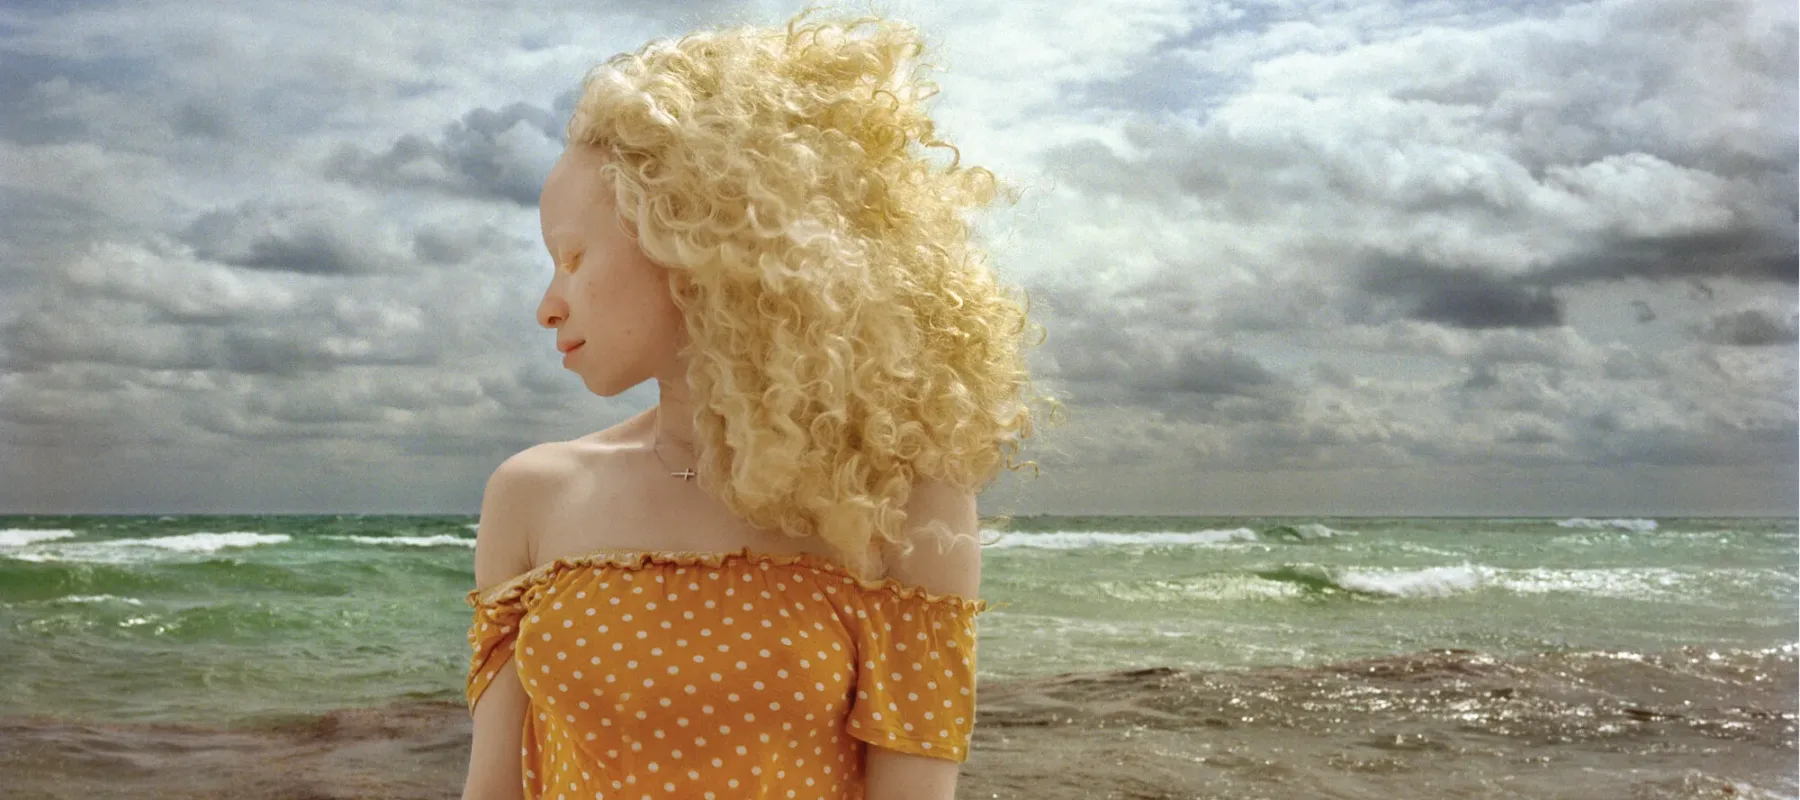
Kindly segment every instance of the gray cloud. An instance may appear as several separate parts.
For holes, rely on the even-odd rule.
[[[70,113],[65,100],[71,86],[106,86],[121,89],[131,88],[156,70],[154,58],[123,54],[104,54],[86,57],[46,54],[0,46],[0,57],[8,67],[0,73],[0,104],[9,110],[0,118],[0,138],[26,144],[42,144],[91,137],[97,129],[79,115]]]
[[[126,223],[89,204],[71,198],[24,187],[0,186],[0,259],[0,295],[18,297],[47,265],[60,263],[72,258],[100,232],[128,228]]]
[[[368,338],[355,343],[335,341],[333,333],[348,326],[329,316],[297,322],[291,320],[262,329],[200,325],[157,324],[146,319],[121,329],[117,324],[118,317],[104,318],[97,314],[74,320],[28,311],[0,327],[8,339],[8,369],[25,373],[57,364],[86,363],[150,370],[221,371],[253,375],[293,376],[358,365],[423,365],[435,363],[442,354],[430,337],[417,335],[402,339],[379,339],[366,328],[351,334]]]
[[[33,372],[72,362],[152,370],[216,370],[231,373],[289,376],[359,365],[418,365],[435,363],[442,353],[441,339],[423,323],[426,315],[409,298],[389,291],[357,296],[286,273],[262,273],[191,260],[175,243],[157,247],[97,246],[33,289],[20,310],[3,324],[8,369]]]
[[[1164,285],[1152,284],[1115,292],[1098,293],[1051,286],[1035,293],[1042,302],[1047,326],[1054,332],[1046,347],[1056,369],[1046,371],[1080,403],[1127,404],[1171,419],[1242,423],[1279,420],[1293,412],[1294,383],[1264,366],[1254,357],[1223,343],[1209,342],[1194,334],[1195,310],[1179,293],[1163,291]]]
[[[1800,277],[1800,250],[1796,250],[1791,229],[1784,235],[1743,225],[1699,234],[1633,237],[1608,237],[1589,248],[1531,276],[1534,282],[1549,286],[1632,278],[1671,280],[1734,278],[1749,281],[1794,284]]]
[[[1550,291],[1495,277],[1474,269],[1454,271],[1405,260],[1391,259],[1370,264],[1363,273],[1358,288],[1372,295],[1398,302],[1403,313],[1412,318],[1462,328],[1543,327],[1563,324],[1563,306]],[[1360,311],[1352,315],[1352,320],[1365,314]]]
[[[1670,376],[1670,369],[1661,359],[1634,349],[1620,347],[1609,350],[1603,358],[1602,367],[1603,375],[1608,381],[1665,380]]]
[[[434,139],[407,133],[382,152],[373,153],[349,144],[340,145],[324,164],[324,175],[360,186],[419,188],[478,198],[504,199],[523,207],[535,207],[543,176],[562,148],[564,139],[562,125],[550,112],[522,101],[497,110],[477,108],[444,127]]]
[[[509,234],[491,223],[477,224],[425,224],[414,230],[411,243],[412,257],[421,264],[437,266],[462,265],[484,256],[507,257],[521,251],[534,251],[538,244],[534,241],[521,241],[520,237]]]
[[[345,210],[320,206],[254,201],[229,209],[208,212],[195,219],[181,234],[183,241],[192,246],[201,258],[253,269],[340,276],[370,275],[393,269],[395,263],[384,256],[380,242],[374,238],[371,229],[353,220]]]
[[[171,126],[173,132],[181,136],[218,140],[232,139],[238,134],[240,122],[230,107],[200,99],[190,99],[182,103],[172,111]]]
[[[1746,347],[1761,347],[1796,344],[1797,335],[1797,319],[1792,313],[1783,320],[1761,309],[1747,308],[1712,316],[1698,332],[1699,339],[1710,343]]]

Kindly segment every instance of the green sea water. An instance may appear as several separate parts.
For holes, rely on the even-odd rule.
[[[1004,605],[980,616],[979,672],[983,681],[1159,665],[1199,671],[1310,665],[1441,648],[1461,648],[1507,657],[1566,651],[1654,652],[1682,646],[1794,654],[1800,621],[1800,557],[1795,519],[1629,519],[1020,517],[983,552],[982,597]],[[475,519],[469,516],[342,516],[0,517],[0,671],[7,679],[0,716],[37,714],[79,719],[221,722],[298,715],[409,698],[461,699]]]

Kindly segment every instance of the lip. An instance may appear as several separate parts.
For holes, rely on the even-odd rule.
[[[568,354],[585,343],[584,340],[572,343],[565,343],[559,342],[557,345],[557,349],[564,354]]]
[[[573,353],[579,349],[585,343],[577,343],[564,351],[562,363],[565,367],[569,367],[572,363]]]

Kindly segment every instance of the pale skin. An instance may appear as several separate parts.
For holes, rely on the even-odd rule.
[[[681,312],[670,296],[666,270],[646,257],[617,215],[612,193],[596,171],[605,158],[597,148],[571,145],[548,174],[539,201],[544,245],[556,267],[535,314],[560,345],[583,344],[561,358],[593,393],[610,398],[650,379],[658,382],[659,402],[655,407],[600,432],[576,440],[539,445],[508,458],[489,478],[483,498],[475,558],[476,586],[489,588],[556,558],[606,549],[728,551],[747,546],[758,552],[835,554],[824,543],[753,529],[700,489],[698,483],[668,474],[694,466],[691,402],[681,350],[687,340]],[[529,700],[514,670],[505,669],[474,708],[471,761],[462,797],[466,800],[511,800],[522,797],[521,735]],[[880,547],[878,574],[937,593],[978,597],[981,558],[972,538],[941,550],[934,541],[917,537],[913,552],[904,558],[891,546]],[[870,745],[866,749],[866,797],[870,800],[952,800],[961,765]],[[939,520],[957,534],[973,537],[979,527],[975,494],[933,481],[918,484],[906,506],[910,528]]]

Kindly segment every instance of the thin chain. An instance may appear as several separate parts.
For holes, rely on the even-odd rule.
[[[660,439],[660,429],[657,430],[653,437],[653,453],[661,465],[667,470],[669,467],[666,462],[661,458],[659,445]],[[670,470],[669,473],[671,477],[681,477],[685,482],[697,474],[691,469],[686,469],[679,471]]]

